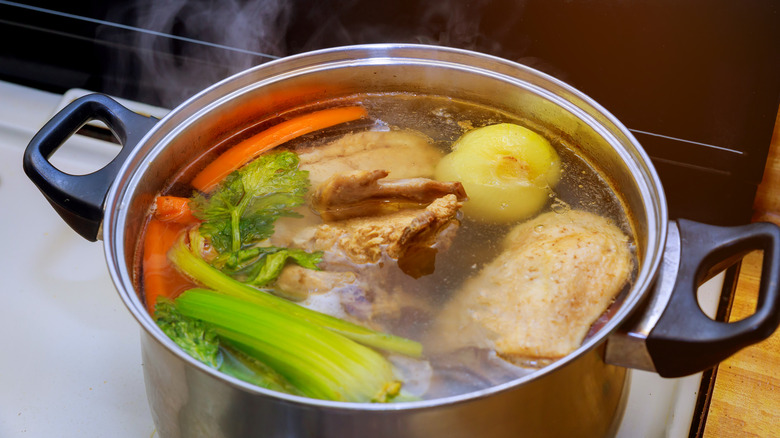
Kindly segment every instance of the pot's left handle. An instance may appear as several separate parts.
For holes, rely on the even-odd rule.
[[[126,108],[106,95],[100,94],[89,94],[71,102],[42,127],[29,143],[24,154],[23,165],[25,172],[41,191],[54,208],[71,227],[82,236],[91,241],[97,240],[104,212],[103,207],[105,198],[121,167],[131,151],[159,119],[140,115]],[[104,167],[92,173],[84,175],[73,175],[65,173],[56,168],[49,160],[52,155],[65,141],[85,124],[93,120],[100,120],[108,127],[120,142],[121,149],[117,156]]]

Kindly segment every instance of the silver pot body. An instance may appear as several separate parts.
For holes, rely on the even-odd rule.
[[[434,437],[607,436],[614,432],[621,418],[626,390],[626,369],[606,364],[603,359],[604,340],[642,303],[656,276],[667,235],[667,210],[661,184],[644,151],[624,126],[588,97],[560,81],[529,68],[494,57],[454,49],[409,45],[373,45],[331,49],[282,59],[243,72],[210,87],[172,111],[149,131],[125,162],[106,199],[102,234],[109,270],[121,297],[142,327],[142,347],[147,393],[159,435],[163,438],[190,437]],[[156,326],[135,289],[134,266],[139,239],[151,202],[170,177],[207,148],[260,119],[302,104],[363,93],[408,92],[447,96],[521,115],[571,143],[610,179],[632,217],[640,264],[636,279],[622,306],[604,328],[566,358],[523,378],[492,388],[460,396],[425,401],[383,405],[327,402],[271,392],[225,376],[197,362],[178,349]]]
[[[250,390],[239,382],[207,372],[185,360],[149,333],[142,333],[142,347],[146,390],[158,435],[163,438],[182,437],[222,438],[245,437],[281,438],[300,437],[513,437],[607,437],[615,434],[621,420],[628,392],[627,369],[603,363],[603,348],[596,348],[549,375],[521,384],[507,385],[501,389],[464,397],[436,400],[429,403],[407,403],[396,405],[329,403],[287,397]]]

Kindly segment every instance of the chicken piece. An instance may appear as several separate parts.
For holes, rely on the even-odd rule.
[[[591,326],[607,308],[629,280],[632,270],[632,257],[627,236],[607,219],[587,212],[572,210],[562,214],[550,212],[515,227],[505,239],[503,252],[463,285],[437,318],[435,332],[444,338],[438,345],[445,351],[471,347],[494,349],[498,355],[518,365],[543,365],[568,354],[578,348]]]
[[[309,297],[314,294],[323,294],[334,290],[341,289],[355,285],[357,278],[356,273],[349,272],[318,271],[306,268],[293,264],[287,264],[283,269],[276,281],[276,288],[280,295],[288,299],[295,301],[300,301]]]
[[[334,175],[318,186],[311,198],[312,207],[319,212],[323,220],[330,221],[346,219],[354,217],[375,215],[410,207],[419,207],[429,204],[436,199],[448,194],[455,194],[458,201],[464,201],[468,198],[460,182],[442,182],[426,178],[386,179],[389,173],[384,170],[375,170],[371,171],[359,170]]]
[[[355,218],[312,227],[300,233],[291,245],[310,251],[323,251],[322,271],[285,268],[276,286],[283,292],[304,300],[300,304],[340,317],[344,317],[380,330],[388,330],[400,333],[412,327],[410,321],[426,319],[432,314],[429,298],[422,292],[429,289],[425,282],[417,279],[434,271],[436,253],[448,249],[458,227],[457,213],[462,205],[453,194],[434,200],[426,209],[408,209],[380,216]],[[331,288],[326,297],[317,296],[328,281]],[[333,296],[340,304],[340,309],[335,309],[332,303]],[[321,307],[327,298],[326,309]],[[344,274],[337,278],[330,274]]]
[[[379,215],[357,217],[315,225],[321,219],[310,210],[301,212],[305,219],[280,219],[270,243],[277,246],[300,248],[310,251],[323,251],[322,272],[286,267],[276,284],[278,291],[300,301],[301,305],[382,330],[387,330],[402,334],[404,329],[414,329],[411,321],[421,314],[430,315],[430,301],[422,291],[427,290],[425,278],[415,279],[434,271],[436,252],[448,248],[459,225],[457,214],[462,204],[456,195],[437,196],[414,193],[438,182],[427,180],[422,184],[415,178],[430,178],[443,153],[423,135],[405,131],[365,132],[347,135],[329,144],[296,148],[302,170],[310,171],[311,193],[315,193],[320,185],[335,174],[364,171],[369,182],[389,176],[408,180],[400,184],[389,184],[391,191],[383,187],[378,191],[384,195],[403,192],[408,199],[421,200],[391,209],[378,211]],[[357,189],[351,192],[354,197],[373,197]],[[379,175],[372,172],[381,168]],[[373,182],[365,187],[372,189]]]
[[[409,131],[367,131],[347,135],[328,144],[295,150],[300,159],[300,169],[309,171],[309,178],[313,189],[335,174],[358,170],[385,169],[392,178],[433,177],[435,167],[444,153],[434,146],[429,139],[420,134]]]
[[[422,246],[433,246],[437,241],[437,236],[447,227],[456,224],[455,217],[462,204],[455,195],[450,194],[437,199],[424,209],[406,209],[380,216],[361,217],[319,225],[308,243],[303,248],[331,252],[336,251],[345,254],[354,264],[377,263],[383,253],[396,260],[402,259],[412,248]],[[438,242],[440,247],[450,242]]]
[[[309,171],[310,193],[316,192],[318,186],[334,174],[362,170],[367,171],[382,169],[394,178],[428,178],[433,176],[435,167],[443,155],[424,135],[410,131],[368,131],[346,135],[326,145],[300,146],[293,150],[300,157],[299,169]],[[271,240],[272,245],[288,247],[306,229],[321,219],[306,207],[297,210],[304,218],[282,218],[276,222],[275,233]]]

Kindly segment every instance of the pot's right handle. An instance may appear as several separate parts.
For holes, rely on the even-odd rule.
[[[655,371],[663,377],[679,377],[696,373],[712,367],[741,349],[769,337],[780,324],[780,228],[770,223],[757,223],[733,227],[721,227],[680,219],[671,223],[663,263],[650,302],[642,315],[629,323],[629,327],[611,336],[608,342],[606,360],[612,363]],[[756,312],[741,321],[727,323],[713,320],[702,311],[697,301],[697,290],[700,285],[753,250],[763,250],[763,261]],[[641,339],[644,347],[636,347]]]
[[[98,94],[89,94],[71,102],[46,123],[32,139],[26,148],[23,160],[23,167],[28,176],[37,186],[61,217],[76,231],[85,238],[91,241],[96,241],[103,217],[103,206],[105,198],[118,173],[121,166],[131,151],[159,119],[144,116],[131,111],[106,95]],[[92,173],[84,175],[73,175],[65,173],[56,168],[49,160],[52,154],[72,135],[86,123],[92,120],[99,120],[106,124],[120,142],[122,148],[116,157],[104,167]]]

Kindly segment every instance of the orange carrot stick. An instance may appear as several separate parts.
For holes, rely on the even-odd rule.
[[[191,182],[192,186],[201,192],[208,193],[221,181],[228,175],[264,152],[272,148],[303,135],[343,123],[366,117],[367,113],[365,109],[357,106],[328,109],[305,114],[278,124],[239,143],[223,153],[201,171]]]
[[[182,224],[190,224],[199,221],[192,213],[189,207],[189,199],[175,196],[158,196],[155,201],[156,205],[154,216],[155,218],[165,222],[174,222]]]
[[[154,307],[159,297],[164,296],[172,299],[193,286],[192,282],[176,270],[168,260],[167,253],[185,229],[184,225],[174,222],[165,222],[152,218],[149,223],[145,232],[143,254],[143,282],[146,305],[150,314],[154,315]]]

